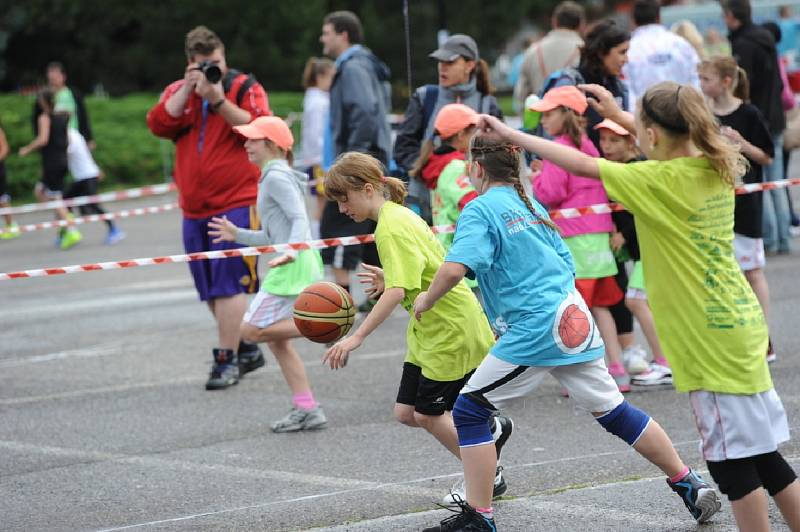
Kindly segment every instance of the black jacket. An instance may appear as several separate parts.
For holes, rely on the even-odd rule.
[[[76,103],[76,109],[78,124],[78,130],[87,142],[93,141],[93,137],[88,115],[82,93],[78,89],[73,86],[68,86]],[[35,132],[37,128],[37,120],[42,111],[37,99],[34,105],[32,119],[32,125]]]
[[[783,85],[780,75],[776,46],[772,34],[767,30],[752,23],[748,23],[731,32],[729,36],[732,47],[732,52],[738,63],[746,72],[750,85],[750,102],[759,109],[765,118],[772,134],[779,134],[784,130],[786,125],[781,96]]]

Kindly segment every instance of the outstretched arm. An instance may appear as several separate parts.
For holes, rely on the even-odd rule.
[[[421,320],[421,314],[432,308],[436,302],[454,287],[463,279],[467,272],[467,268],[463,264],[452,262],[445,262],[438,270],[428,290],[419,294],[415,300],[414,305],[414,313],[417,320]]]
[[[600,178],[599,167],[596,159],[582,152],[577,151],[573,148],[510,128],[494,117],[487,115],[481,115],[479,127],[483,135],[506,141],[519,146],[530,152],[532,152],[575,175],[598,179]]]

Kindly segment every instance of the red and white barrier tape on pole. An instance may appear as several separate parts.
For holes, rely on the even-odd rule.
[[[43,222],[32,224],[18,225],[17,232],[29,232],[58,227],[58,228],[75,225],[80,225],[88,223],[126,218],[137,216],[167,212],[177,209],[180,205],[176,202],[154,206],[130,209],[99,215],[98,214],[75,218],[69,221],[62,220]],[[0,229],[0,235],[13,231],[8,228]]]
[[[71,207],[103,202],[110,202],[149,196],[165,194],[177,189],[174,183],[153,185],[88,196],[77,197],[65,200],[57,200],[40,203],[34,203],[13,207],[0,208],[0,215],[13,214],[18,214],[49,210],[61,207]]]
[[[220,251],[201,252],[188,254],[132,259],[99,263],[27,270],[4,273],[0,273],[0,281],[14,279],[77,273],[88,271],[119,269],[150,265],[236,257],[241,256],[253,256],[270,253],[309,249],[320,249],[329,247],[367,243],[374,241],[374,234],[315,240],[304,242],[242,248]],[[583,207],[562,209],[549,212],[552,219],[581,217],[585,215],[602,214],[625,210],[621,204],[611,203],[609,204],[596,204]],[[800,184],[799,178],[779,181],[746,185],[736,188],[736,194],[746,194],[762,190],[771,190]],[[435,233],[449,233],[455,231],[455,225],[431,227]],[[172,204],[168,204],[169,209],[157,210],[161,207],[150,208],[160,212],[173,209]],[[102,215],[96,217],[102,220]]]

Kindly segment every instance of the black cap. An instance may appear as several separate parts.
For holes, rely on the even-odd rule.
[[[479,54],[477,45],[473,38],[464,34],[454,34],[447,39],[440,47],[429,55],[429,57],[445,62],[455,61],[460,56],[473,61],[479,61]]]

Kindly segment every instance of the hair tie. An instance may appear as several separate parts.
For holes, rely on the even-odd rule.
[[[383,183],[387,183],[387,177],[385,176],[381,176],[381,182]]]

